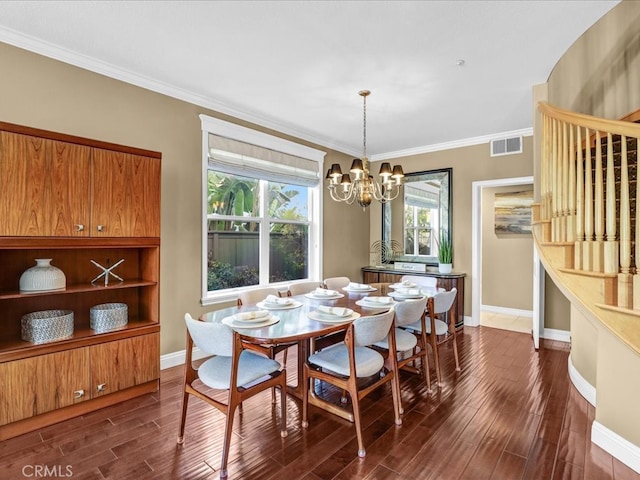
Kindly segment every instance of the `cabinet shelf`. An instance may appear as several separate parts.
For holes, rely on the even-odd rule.
[[[64,295],[76,293],[91,292],[93,293],[105,290],[123,289],[157,285],[156,281],[136,280],[126,280],[122,282],[116,281],[107,286],[95,284],[90,284],[72,285],[68,286],[63,290],[45,291],[41,292],[25,293],[18,291],[0,291],[0,300],[7,299],[34,298],[43,296]]]
[[[3,338],[0,342],[0,363],[54,352],[67,350],[71,347],[76,348],[98,344],[130,337],[134,335],[141,335],[151,333],[159,332],[160,327],[157,322],[150,320],[129,320],[126,326],[118,330],[101,333],[97,333],[88,327],[75,328],[72,336],[66,339],[42,344],[35,344],[21,340],[20,338],[14,339]]]

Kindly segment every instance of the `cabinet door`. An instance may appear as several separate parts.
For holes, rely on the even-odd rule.
[[[374,283],[378,283],[379,281],[379,274],[376,272],[372,272],[364,271],[363,274],[363,282],[367,284]]]
[[[120,237],[158,237],[160,233],[160,160],[152,158],[93,148],[91,215],[91,236]]]
[[[96,345],[91,347],[91,372],[92,398],[148,382],[159,378],[159,334],[154,333]]]
[[[27,135],[4,132],[0,133],[0,225],[0,236],[86,236],[87,232],[84,226],[88,227],[89,211],[88,203],[89,193],[89,172],[90,148],[69,143],[43,139]]]
[[[402,275],[400,274],[384,273],[380,273],[379,280],[380,282],[387,283],[397,283],[401,281]]]
[[[89,399],[89,352],[87,348],[79,348],[0,364],[0,426],[74,404]]]

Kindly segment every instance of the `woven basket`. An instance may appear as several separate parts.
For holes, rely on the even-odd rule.
[[[74,327],[74,315],[73,311],[67,310],[49,310],[34,312],[24,315],[21,320],[21,336],[22,340],[36,344],[46,343],[60,340],[68,338],[73,335]]]
[[[128,322],[128,308],[126,304],[122,303],[108,303],[104,304],[96,305],[90,308],[90,328],[99,333],[101,333],[120,329],[126,326]]]

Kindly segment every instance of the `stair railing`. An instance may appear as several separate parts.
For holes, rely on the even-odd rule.
[[[542,241],[549,244],[573,246],[573,254],[565,268],[605,277],[617,277],[617,294],[613,302],[617,307],[640,310],[640,207],[640,189],[637,182],[638,164],[637,146],[640,135],[640,124],[628,121],[615,121],[567,111],[543,102],[539,104],[542,120],[539,220],[544,226],[540,229]]]

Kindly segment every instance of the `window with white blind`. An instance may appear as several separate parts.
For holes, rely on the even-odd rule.
[[[284,286],[297,280],[319,280],[321,260],[321,189],[319,172],[322,171],[323,152],[270,135],[216,119],[201,115],[203,135],[204,166],[203,291],[203,304],[233,299],[240,290],[266,286]]]

